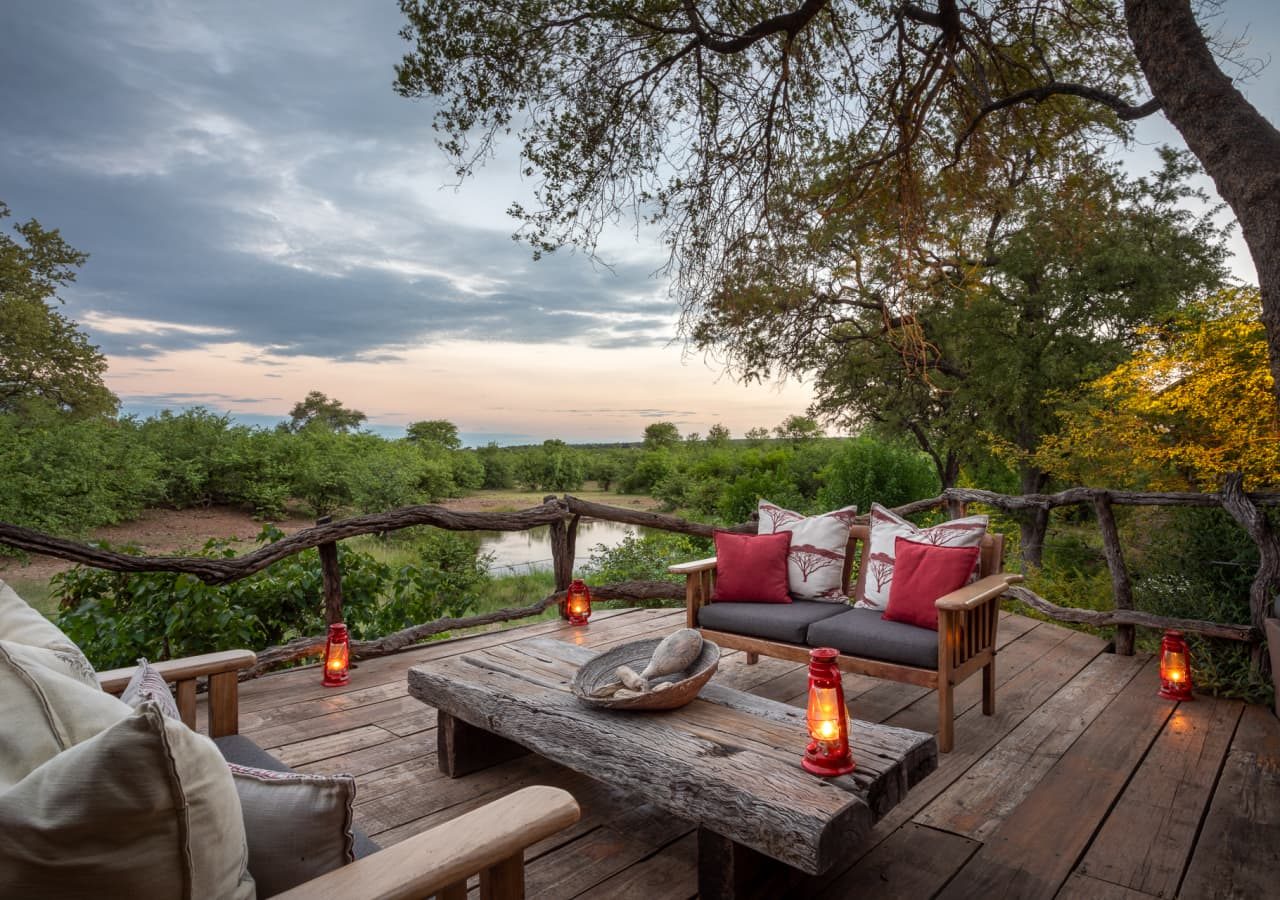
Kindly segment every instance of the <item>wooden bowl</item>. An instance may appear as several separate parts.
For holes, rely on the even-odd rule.
[[[678,708],[692,701],[716,671],[721,649],[713,642],[704,640],[700,654],[685,672],[658,678],[655,682],[671,681],[672,687],[660,692],[646,692],[640,696],[622,699],[591,697],[594,691],[604,686],[619,681],[614,671],[620,666],[627,665],[639,673],[647,666],[661,638],[654,638],[627,643],[611,649],[584,664],[575,675],[572,684],[573,693],[584,703],[600,708],[630,710],[662,710]]]

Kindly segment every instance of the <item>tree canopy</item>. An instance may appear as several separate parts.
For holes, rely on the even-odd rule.
[[[363,412],[346,408],[337,398],[331,399],[321,391],[310,391],[305,399],[295,404],[291,411],[287,429],[296,432],[312,427],[334,432],[347,433],[357,430],[368,418]]]
[[[646,448],[654,449],[673,446],[680,441],[680,434],[676,425],[666,421],[652,423],[645,427],[643,435],[643,443]]]
[[[707,301],[746,260],[783,257],[821,232],[830,214],[888,185],[899,213],[899,235],[908,249],[917,236],[918,194],[941,172],[961,161],[981,167],[1001,134],[1034,135],[1047,147],[1126,136],[1133,120],[1162,111],[1179,130],[1239,220],[1258,270],[1273,375],[1280,381],[1280,152],[1280,133],[1250,105],[1221,66],[1240,59],[1207,40],[1187,0],[971,0],[797,0],[788,8],[726,2],[547,0],[400,0],[411,48],[398,68],[397,91],[408,97],[439,97],[434,120],[461,176],[470,173],[505,131],[518,131],[527,176],[537,176],[536,208],[511,207],[538,252],[569,242],[593,248],[602,227],[623,212],[664,226],[675,286],[692,328]]]
[[[30,414],[49,409],[78,416],[92,416],[115,413],[118,401],[104,384],[107,360],[73,321],[54,308],[61,300],[57,290],[73,282],[88,255],[72,248],[55,229],[44,229],[35,218],[12,226],[16,238],[0,232],[0,412]],[[10,216],[9,207],[0,201],[0,221]]]
[[[448,450],[458,450],[462,445],[456,425],[446,420],[424,420],[410,423],[406,430],[408,439],[415,443],[435,446]]]
[[[1100,481],[1149,489],[1214,489],[1224,475],[1241,471],[1250,489],[1260,490],[1280,486],[1280,418],[1271,400],[1272,387],[1256,289],[1227,289],[1160,326],[1143,329],[1141,346],[1134,356],[1090,384],[1078,403],[1063,411],[1063,429],[1040,449],[1038,463],[1058,475],[1088,483]]]

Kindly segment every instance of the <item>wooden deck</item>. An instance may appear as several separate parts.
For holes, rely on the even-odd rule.
[[[1013,897],[1017,898],[1275,897],[1280,871],[1280,723],[1266,708],[1204,698],[1183,705],[1157,699],[1157,671],[1152,658],[1109,655],[1098,637],[1007,614],[1001,619],[996,716],[981,716],[979,678],[958,687],[956,749],[875,828],[869,841],[834,871],[795,895],[809,897]],[[527,784],[548,783],[571,790],[584,810],[579,824],[534,847],[526,855],[529,897],[686,898],[696,895],[695,827],[531,755],[453,781],[435,768],[436,712],[406,694],[406,670],[415,663],[542,634],[598,649],[683,626],[683,610],[598,611],[586,629],[550,622],[428,645],[359,665],[346,688],[324,688],[314,667],[274,675],[241,685],[241,731],[299,770],[354,773],[358,780],[356,822],[385,846]],[[858,676],[845,676],[853,716],[931,732],[936,729],[936,700],[931,690]],[[806,689],[806,667],[767,658],[750,667],[739,652],[722,659],[718,682],[798,705]]]

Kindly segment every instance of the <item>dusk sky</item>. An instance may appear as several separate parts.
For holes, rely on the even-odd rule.
[[[648,422],[670,420],[689,433],[721,421],[737,435],[804,411],[812,398],[806,384],[742,386],[674,340],[676,311],[656,270],[666,257],[654,233],[611,232],[602,246],[608,269],[566,250],[533,262],[528,246],[512,242],[508,205],[531,196],[531,184],[519,178],[514,142],[500,147],[497,159],[457,190],[430,126],[431,104],[404,100],[392,91],[393,67],[405,51],[395,2],[96,2],[7,0],[0,9],[0,194],[17,220],[36,218],[92,257],[66,296],[66,311],[109,356],[108,384],[132,413],[202,404],[252,422],[274,422],[310,390],[321,390],[388,427],[426,418],[449,418],[471,441],[637,440]],[[1250,55],[1267,59],[1280,47],[1280,17],[1274,0],[1227,0],[1220,26],[1231,35],[1248,30]],[[1182,143],[1164,120],[1144,123],[1126,160],[1135,172],[1151,169],[1156,142]],[[1272,65],[1241,89],[1274,122],[1280,122],[1280,78]],[[1253,268],[1237,234],[1233,272],[1252,284]]]

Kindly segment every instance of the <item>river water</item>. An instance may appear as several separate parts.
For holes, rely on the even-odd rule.
[[[514,532],[482,532],[480,552],[494,554],[489,570],[494,577],[537,571],[549,571],[553,567],[549,525],[529,530]],[[574,568],[578,569],[589,560],[593,548],[601,544],[611,548],[620,544],[628,530],[642,534],[645,529],[613,522],[594,520],[582,520],[578,524]]]

